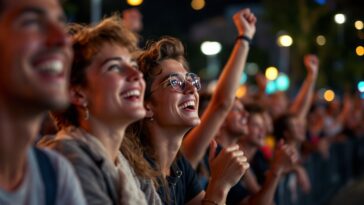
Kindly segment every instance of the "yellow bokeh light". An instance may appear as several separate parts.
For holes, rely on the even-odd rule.
[[[277,41],[278,45],[284,47],[288,47],[292,45],[293,44],[293,40],[291,36],[287,35],[282,35],[280,36],[279,36]]]
[[[204,8],[205,6],[205,0],[192,0],[191,5],[191,7],[195,10],[200,10]]]
[[[363,56],[364,54],[364,47],[362,46],[358,46],[356,49],[356,54],[359,56]]]
[[[356,23],[354,24],[356,29],[358,30],[362,30],[364,28],[364,24],[363,21],[358,20],[354,22]]]
[[[245,96],[247,92],[247,87],[245,86],[240,86],[237,91],[236,93],[236,97],[239,98],[241,98]]]
[[[265,75],[268,80],[275,80],[278,76],[278,69],[276,67],[270,66],[272,67],[268,67],[265,72]]]
[[[321,46],[325,45],[326,43],[326,39],[323,35],[319,35],[318,37],[317,35],[316,42],[317,44]]]
[[[127,0],[127,3],[132,6],[138,6],[142,4],[143,2],[143,0]]]
[[[324,93],[324,99],[329,102],[333,101],[335,99],[335,95],[334,91],[330,90],[326,90]]]

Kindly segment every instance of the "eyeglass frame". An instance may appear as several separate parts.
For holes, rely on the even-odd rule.
[[[187,82],[193,86],[198,91],[202,88],[200,77],[196,74],[191,72],[187,72],[184,77],[184,79],[181,78],[182,75],[178,73],[173,73],[169,74],[167,78],[161,82],[160,82],[158,86],[149,92],[151,93],[155,92],[157,89],[161,87],[161,86],[165,88],[169,86],[171,86],[175,91],[180,92],[184,92],[187,86],[186,85]],[[182,80],[182,85],[180,85],[172,83],[172,77],[176,77]],[[197,82],[199,86],[196,86],[194,83],[197,79],[198,82]],[[183,88],[180,87],[183,86]]]

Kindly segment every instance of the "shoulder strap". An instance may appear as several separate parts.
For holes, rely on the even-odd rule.
[[[49,158],[45,152],[38,148],[34,148],[36,159],[37,157],[37,162],[42,178],[43,184],[45,189],[45,193],[46,205],[54,205],[56,201],[57,189],[57,176],[56,171],[53,166]]]

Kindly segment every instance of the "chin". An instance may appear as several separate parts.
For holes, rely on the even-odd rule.
[[[40,103],[44,105],[45,110],[58,111],[60,111],[66,109],[69,105],[69,101],[68,97],[60,98],[58,98],[54,97],[53,100]]]
[[[140,120],[144,118],[145,118],[146,114],[145,110],[139,110],[141,111],[136,111],[130,114],[129,117],[129,118],[133,120],[133,122]]]

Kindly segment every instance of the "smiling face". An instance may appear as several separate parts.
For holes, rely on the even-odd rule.
[[[200,119],[198,113],[199,95],[196,88],[191,84],[188,81],[184,90],[180,92],[175,89],[170,85],[162,86],[163,82],[168,79],[171,74],[178,74],[184,79],[187,72],[182,63],[172,59],[166,59],[161,62],[159,66],[162,68],[160,74],[155,77],[151,85],[151,90],[153,91],[149,100],[147,103],[148,108],[150,109],[154,119],[159,125],[164,126],[174,126],[179,127],[190,128],[194,127],[200,123]]]
[[[4,0],[5,6],[0,16],[0,49],[2,53],[0,56],[0,89],[2,97],[14,102],[19,102],[39,111],[50,109],[63,108],[68,104],[67,83],[69,68],[72,58],[72,52],[70,39],[66,34],[64,22],[65,18],[60,6],[57,0],[18,0],[16,1]]]
[[[240,137],[245,136],[248,132],[247,121],[248,113],[245,109],[243,104],[239,101],[241,100],[236,99],[224,123],[225,129],[229,132],[234,136],[236,136]]]
[[[133,122],[144,118],[145,114],[145,110],[143,104],[145,85],[141,72],[136,69],[136,63],[132,58],[131,54],[126,48],[116,44],[104,43],[98,53],[93,59],[90,66],[86,69],[86,85],[84,89],[91,116],[108,123],[117,125],[121,125],[120,123],[127,125]]]
[[[248,125],[249,132],[247,136],[247,141],[249,141],[249,143],[257,147],[261,147],[264,145],[266,134],[265,130],[266,132],[265,126],[264,119],[262,114],[254,113],[256,114],[252,114],[249,116]]]

